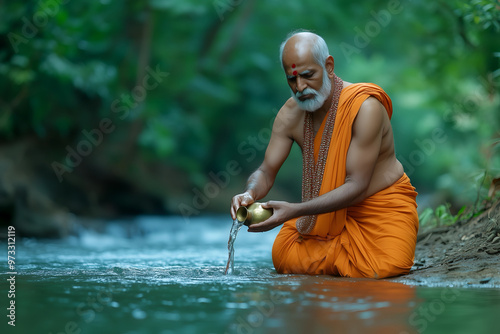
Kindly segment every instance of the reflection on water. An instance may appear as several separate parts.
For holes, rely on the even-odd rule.
[[[84,231],[81,236],[62,241],[23,240],[17,243],[16,326],[15,332],[22,333],[166,333],[308,333],[497,333],[496,321],[500,310],[500,291],[493,289],[471,289],[414,287],[388,281],[338,278],[325,276],[277,275],[272,266],[271,248],[276,232],[254,234],[241,230],[235,245],[235,269],[233,275],[224,275],[227,256],[227,236],[232,222],[225,217],[204,217],[186,224],[183,219],[163,218],[144,218],[129,226],[110,224],[105,235]]]

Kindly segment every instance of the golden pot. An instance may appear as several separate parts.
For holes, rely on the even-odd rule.
[[[266,209],[262,207],[261,203],[255,202],[247,207],[243,206],[239,207],[236,214],[237,220],[245,223],[243,224],[248,226],[252,224],[256,224],[262,222],[272,216],[273,210],[271,209]]]

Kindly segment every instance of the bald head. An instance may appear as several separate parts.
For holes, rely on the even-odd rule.
[[[294,100],[301,109],[312,112],[320,109],[332,93],[332,82],[334,75],[334,62],[333,57],[329,55],[328,48],[324,40],[319,36],[310,32],[301,32],[290,35],[281,45],[280,50],[280,59],[282,67],[284,71]]]
[[[280,50],[280,61],[283,68],[284,68],[284,58],[293,62],[305,61],[309,58],[314,60],[319,65],[325,68],[325,62],[329,54],[328,48],[325,41],[319,35],[309,32],[299,32],[289,35],[281,45]]]

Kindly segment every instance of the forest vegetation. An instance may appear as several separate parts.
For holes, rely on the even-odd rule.
[[[55,230],[67,225],[67,215],[106,218],[142,214],[172,214],[189,216],[228,211],[230,198],[244,188],[246,177],[257,168],[263,157],[274,115],[290,94],[278,57],[279,44],[289,32],[305,28],[324,37],[335,59],[336,73],[349,82],[375,82],[392,97],[394,112],[392,120],[397,154],[419,195],[420,212],[426,212],[429,222],[439,215],[454,217],[463,206],[478,207],[498,197],[500,166],[500,4],[494,0],[424,0],[326,1],[184,0],[72,1],[66,0],[0,1],[0,212],[3,222],[19,221],[32,235],[46,235],[45,223]],[[300,201],[301,173],[301,151],[295,146],[268,198],[293,201]]]

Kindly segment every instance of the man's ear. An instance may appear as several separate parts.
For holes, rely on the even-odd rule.
[[[325,63],[325,67],[329,77],[332,78],[333,78],[334,72],[334,58],[330,55],[329,55],[326,60]]]

